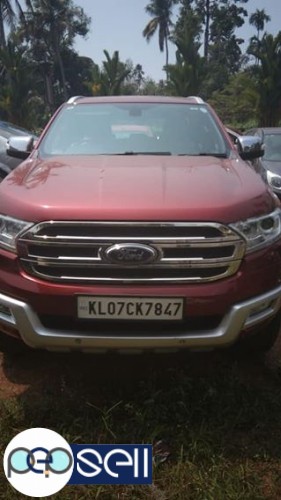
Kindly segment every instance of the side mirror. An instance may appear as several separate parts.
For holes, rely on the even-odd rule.
[[[261,138],[256,136],[240,136],[237,140],[236,144],[237,144],[239,154],[243,160],[252,160],[263,156],[264,154],[264,145]]]
[[[35,138],[32,136],[13,136],[8,139],[7,144],[6,151],[8,156],[15,157],[15,158],[26,159],[30,154],[34,146]]]

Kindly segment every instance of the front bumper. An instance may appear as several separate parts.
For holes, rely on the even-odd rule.
[[[60,330],[54,330],[43,326],[37,314],[28,304],[0,293],[0,332],[2,324],[3,331],[11,329],[17,331],[22,341],[32,348],[41,348],[56,351],[67,351],[74,350],[92,352],[107,351],[111,350],[136,352],[146,350],[151,350],[155,351],[185,348],[200,349],[221,347],[230,345],[236,341],[243,330],[254,327],[276,315],[281,307],[281,285],[260,295],[233,305],[223,317],[219,325],[215,329],[199,331],[182,331],[178,334],[175,329],[166,330],[165,336],[157,335],[147,330],[147,325],[142,326],[144,330],[135,335],[133,325],[131,335],[124,335],[116,322],[116,330],[110,334],[103,332],[102,328],[97,328],[88,334],[81,330],[74,331]]]

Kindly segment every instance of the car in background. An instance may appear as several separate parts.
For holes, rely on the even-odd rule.
[[[264,144],[264,155],[251,161],[255,169],[270,186],[275,194],[281,199],[281,127],[261,127],[252,129],[246,132],[246,135],[258,136]]]
[[[20,164],[23,159],[12,157],[7,155],[6,149],[7,145],[7,141],[13,136],[26,137],[35,137],[31,132],[23,128],[8,122],[0,120],[0,182],[17,166]]]

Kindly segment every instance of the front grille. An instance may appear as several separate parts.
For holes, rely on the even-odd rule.
[[[235,274],[239,267],[245,251],[245,244],[233,230],[219,223],[143,222],[98,222],[76,221],[70,222],[50,221],[38,224],[21,236],[18,242],[18,252],[22,268],[27,273],[47,281],[85,283],[168,283],[205,282],[218,280]],[[146,245],[154,250],[153,262],[111,262],[105,256],[105,250],[114,245],[129,244],[134,245]]]

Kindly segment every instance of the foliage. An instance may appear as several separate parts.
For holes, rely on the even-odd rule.
[[[50,75],[52,71],[54,63],[59,67],[59,80],[62,99],[65,100],[68,96],[67,83],[63,61],[61,55],[61,51],[66,48],[71,48],[76,35],[85,36],[88,31],[89,18],[84,14],[83,9],[74,6],[72,0],[33,0],[31,7],[25,14],[25,22],[22,26],[22,34],[23,40],[27,42],[33,59],[38,65],[42,67],[44,74],[47,65]],[[53,106],[53,101],[49,104]]]
[[[188,32],[191,36],[185,38],[186,47],[191,46],[201,45],[203,32],[204,58],[205,58],[204,69],[204,85],[197,86],[201,92],[202,96],[206,98],[210,97],[213,91],[223,88],[227,83],[230,76],[234,74],[240,69],[242,59],[241,44],[244,41],[236,36],[236,30],[244,23],[244,19],[247,13],[243,6],[237,5],[246,3],[249,0],[180,0],[179,18],[175,26],[174,34],[172,40],[177,39],[185,24],[188,23]],[[202,61],[200,71],[202,80]],[[188,78],[188,72],[186,72],[186,78]]]
[[[17,26],[10,32],[8,46],[4,45],[0,55],[0,70],[1,88],[0,97],[2,117],[25,126],[32,122],[34,127],[42,127],[55,108],[70,95],[88,92],[86,83],[90,79],[92,61],[79,56],[73,49],[74,40],[76,36],[86,36],[90,20],[84,13],[83,9],[74,5],[73,0],[26,0],[26,9],[24,13],[21,9]],[[13,23],[15,24],[17,18],[13,11]]]
[[[107,50],[104,50],[105,59],[102,63],[102,66],[95,65],[94,67],[91,85],[93,95],[119,95],[121,92],[122,85],[130,74],[131,70],[126,64],[120,61],[119,56],[119,52],[116,50],[111,58]]]
[[[68,95],[93,95],[89,87],[89,81],[91,81],[92,76],[95,66],[94,62],[88,57],[84,57],[79,55],[73,50],[69,48],[64,48],[61,52],[61,56],[64,64],[65,76],[67,84],[67,89]],[[54,66],[54,80],[59,82],[59,68],[56,63]]]
[[[0,0],[0,117],[24,126],[40,128],[59,105],[71,95],[109,95],[118,94],[187,95],[196,94],[213,103],[224,120],[241,128],[246,121],[274,125],[279,123],[281,118],[280,89],[281,85],[280,34],[275,37],[266,33],[261,37],[265,24],[270,18],[264,10],[257,10],[249,16],[249,23],[257,29],[257,35],[252,37],[246,54],[242,52],[242,40],[237,33],[247,17],[246,5],[249,0],[150,0],[145,9],[151,19],[144,28],[143,35],[148,42],[153,36],[158,35],[159,50],[166,52],[166,81],[156,81],[145,75],[142,64],[134,64],[132,60],[122,61],[117,50],[111,55],[104,49],[104,59],[99,66],[92,59],[78,55],[73,48],[76,37],[87,35],[90,23],[82,8],[76,5],[73,0]],[[175,64],[169,64],[169,43],[174,45],[176,56]]]
[[[264,9],[260,10],[258,9],[250,16],[249,20],[250,24],[256,27],[257,31],[257,38],[260,39],[260,32],[264,30],[265,24],[265,23],[270,21],[271,20],[270,16],[267,15]]]
[[[6,38],[5,29],[4,25],[7,24],[10,28],[14,28],[16,19],[16,13],[14,7],[15,5],[16,10],[19,14],[20,18],[24,21],[24,14],[22,8],[21,2],[18,0],[0,0],[0,48],[6,48]],[[30,0],[25,0],[25,4],[30,7]]]
[[[184,96],[199,94],[205,71],[205,60],[200,56],[199,51],[201,45],[200,38],[200,28],[198,16],[190,14],[178,23],[171,39],[177,48],[176,57],[176,64],[167,66],[168,86],[172,94]]]
[[[166,82],[162,80],[158,81],[160,82],[156,82],[151,78],[149,77],[144,80],[141,93],[144,95],[167,95],[169,92]]]
[[[149,4],[146,7],[146,11],[152,18],[145,27],[143,31],[143,35],[149,43],[149,41],[155,34],[158,29],[158,38],[160,51],[163,52],[165,46],[166,58],[166,67],[169,62],[169,57],[168,40],[170,33],[170,29],[172,25],[171,16],[172,18],[172,8],[175,3],[175,0],[151,0]]]
[[[213,93],[209,101],[210,103],[216,110],[223,122],[234,128],[242,131],[252,126],[257,123],[257,119],[259,95],[256,83],[250,71],[243,71],[231,77],[228,83],[223,90],[217,91]]]
[[[27,128],[34,128],[37,124],[33,122],[37,106],[41,107],[42,101],[33,89],[35,76],[34,67],[29,62],[27,58],[25,49],[14,44],[10,40],[5,48],[0,49],[0,57],[2,68],[2,80],[5,84],[2,84],[0,99],[0,109],[4,118],[13,123],[24,126]],[[9,76],[5,82],[5,73]]]
[[[258,82],[259,100],[259,124],[263,126],[275,126],[279,124],[281,115],[281,30],[276,37],[265,33],[260,41],[256,36],[251,39],[251,43],[248,49],[248,53],[253,55],[259,62],[256,68],[256,73]]]

